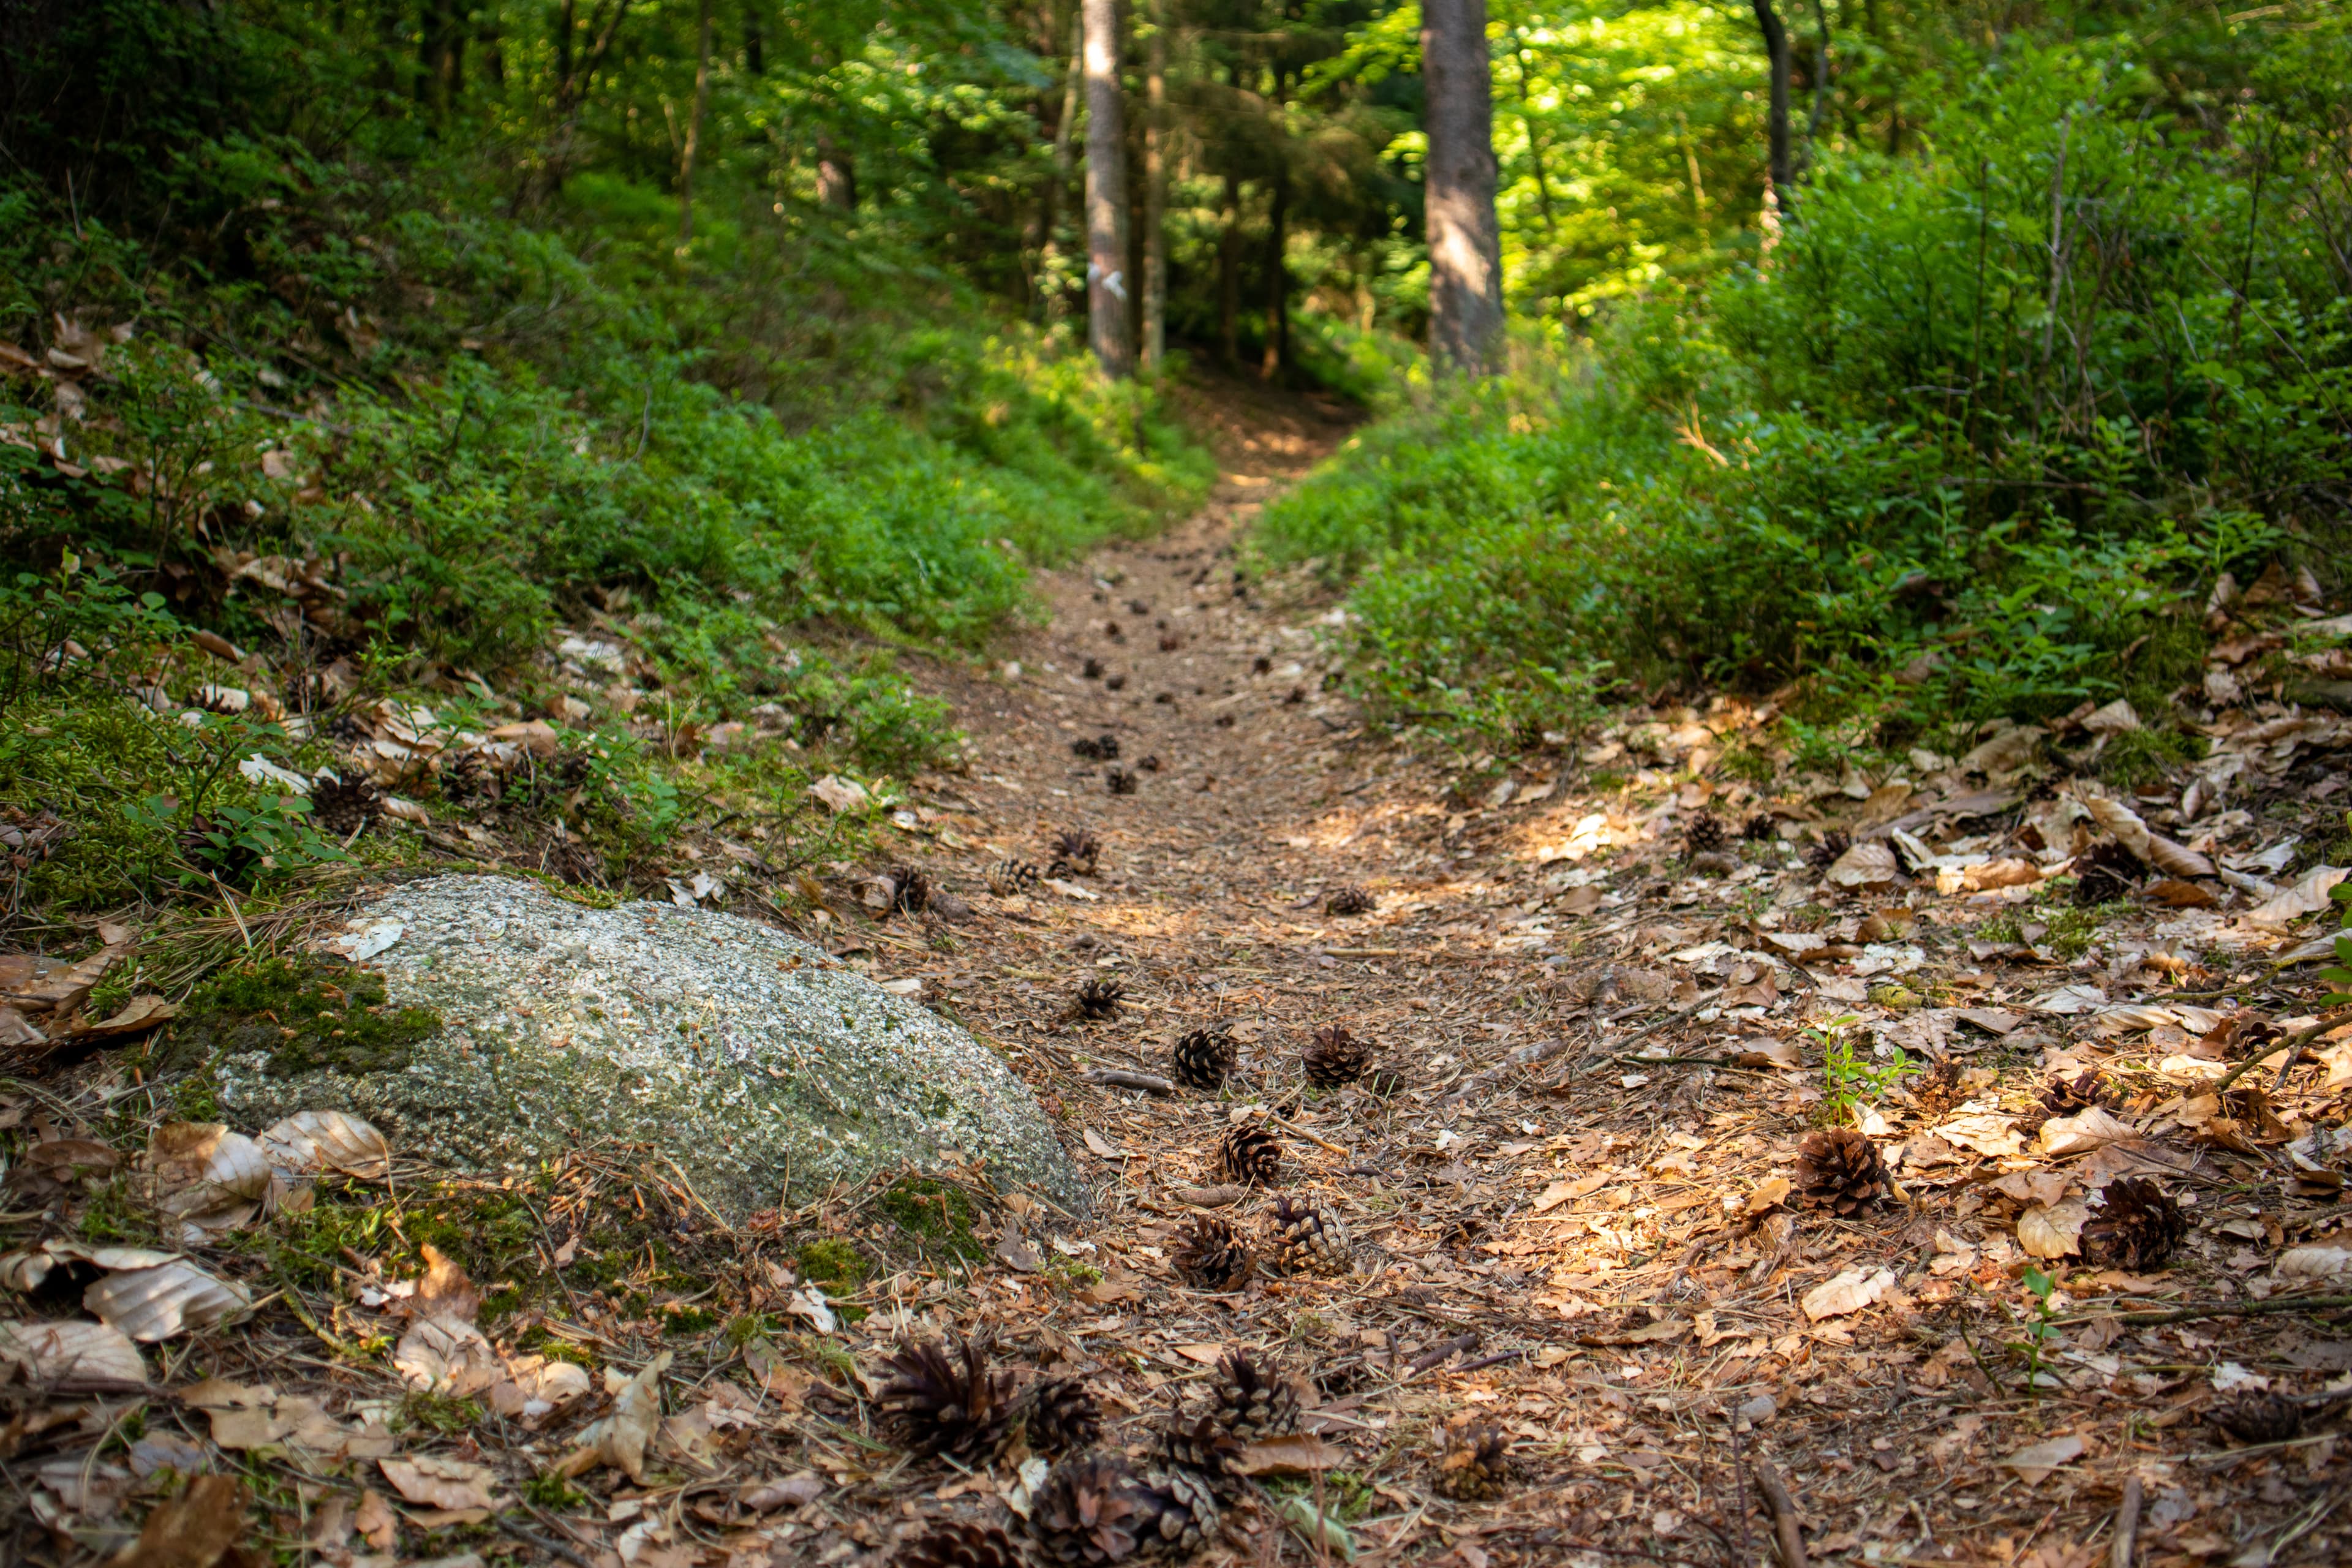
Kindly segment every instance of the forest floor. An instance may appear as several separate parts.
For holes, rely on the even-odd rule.
[[[1106,1407],[1106,1441],[1144,1451],[1166,1405],[1206,1388],[1224,1351],[1245,1347],[1298,1382],[1312,1436],[1233,1510],[1203,1560],[1515,1564],[1844,1563],[2325,1564],[2352,1555],[2341,1393],[2352,1387],[2352,1258],[2339,1144],[2352,1063],[2341,1027],[2228,1087],[2221,1079],[2272,1030],[2312,1026],[2310,972],[2272,967],[2326,899],[2265,880],[2265,854],[2327,813],[2345,738],[2321,728],[2251,738],[2235,809],[2168,830],[2163,805],[2007,770],[2017,751],[1918,762],[1906,779],[1731,778],[1720,764],[1768,717],[1750,702],[1632,714],[1578,749],[1470,774],[1379,739],[1327,681],[1317,632],[1338,603],[1307,579],[1237,579],[1232,550],[1256,510],[1348,435],[1341,410],[1222,385],[1195,410],[1225,432],[1213,499],[1182,527],[1040,578],[1052,618],[1008,641],[992,668],[927,666],[974,741],[968,770],[919,779],[898,814],[898,853],[965,909],[873,921],[844,876],[804,935],[968,1025],[1033,1086],[1100,1195],[1082,1219],[1019,1194],[926,1225],[861,1193],[677,1244],[669,1265],[484,1322],[503,1379],[464,1398],[405,1394],[383,1357],[411,1273],[422,1224],[345,1247],[334,1276],[279,1290],[234,1342],[205,1345],[205,1383],[152,1397],[132,1437],[121,1400],[21,1405],[1,1437],[28,1561],[67,1562],[110,1541],[93,1472],[133,1498],[158,1466],[232,1470],[268,1500],[257,1542],[333,1564],[478,1556],[578,1564],[880,1563],[937,1519],[1013,1520],[1036,1479],[892,1453],[873,1404],[903,1342],[990,1331],[1006,1364],[1085,1380]],[[1271,1195],[1310,1200],[1345,1226],[1347,1266],[1195,1289],[1173,1268],[1185,1227],[1209,1214],[1260,1236]],[[1888,1171],[1841,1208],[1809,1205],[1798,1149],[1845,1098]],[[2134,823],[2141,847],[2211,857],[2210,878],[2124,866],[2105,902],[2075,901],[2074,857]],[[1229,1029],[1240,1063],[1222,1092],[1163,1091],[1176,1037],[1210,1025]],[[1476,1425],[1509,1440],[1508,1477],[1484,1500],[1445,1497],[1446,1451]],[[1244,1122],[1273,1132],[1284,1159],[1270,1193],[1226,1189],[1217,1141]],[[556,1204],[679,1201],[657,1178],[584,1159]],[[1307,1082],[1301,1048],[1334,1024],[1371,1047],[1372,1076],[1336,1089]],[[2180,1205],[2177,1250],[2158,1212],[2119,1264],[2114,1183],[2150,1179]],[[635,1465],[597,1447],[638,1411],[654,1354],[663,1422]],[[836,1279],[830,1331],[803,1304],[829,1236],[871,1259]],[[605,1383],[530,1405],[531,1376],[585,1346]],[[1016,887],[1003,862],[1050,863],[1061,832],[1092,834],[1097,859]],[[1123,986],[1115,1018],[1075,1017],[1076,988],[1097,979]],[[339,1439],[303,1436],[298,1389]],[[1111,735],[1115,762],[1072,752]]]

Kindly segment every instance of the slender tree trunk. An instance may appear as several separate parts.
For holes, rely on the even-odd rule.
[[[757,78],[764,75],[764,27],[761,9],[761,0],[748,0],[742,14],[742,26],[746,69],[751,77]]]
[[[845,211],[854,210],[858,203],[854,159],[827,133],[820,132],[816,139],[818,199],[822,205]]]
[[[695,98],[681,153],[679,184],[679,247],[684,249],[693,238],[692,185],[701,131],[708,107],[713,27],[713,0],[700,0]]]
[[[560,0],[555,28],[556,81],[559,97],[567,90],[572,76],[574,38],[576,30],[575,0]],[[383,0],[388,6],[391,0]]]
[[[1826,89],[1832,67],[1832,45],[1830,26],[1822,0],[1812,0],[1818,35],[1818,48],[1812,74],[1811,91],[1805,145],[1805,167],[1810,169],[1815,159],[1819,127],[1824,108]]]
[[[1426,229],[1430,264],[1430,351],[1435,369],[1474,374],[1489,374],[1497,367],[1503,323],[1499,232],[1495,203],[1496,173],[1492,143],[1492,100],[1484,0],[1424,0],[1422,35],[1428,146],[1425,170]]]
[[[1218,252],[1219,267],[1219,327],[1222,359],[1230,369],[1238,366],[1238,317],[1240,295],[1240,255],[1241,240],[1240,182],[1234,173],[1225,174]]]
[[[1286,212],[1289,183],[1287,166],[1277,160],[1274,175],[1267,251],[1266,337],[1261,364],[1261,378],[1270,382],[1286,372],[1289,363],[1288,282],[1286,264]]]
[[[1126,274],[1127,214],[1123,94],[1120,87],[1117,0],[1083,0],[1084,58],[1087,110],[1087,272],[1090,343],[1104,371],[1114,377],[1126,378],[1133,370],[1133,347],[1129,327],[1129,279]]]
[[[1150,0],[1149,15],[1152,29],[1148,48],[1146,87],[1147,107],[1144,160],[1145,200],[1145,234],[1142,359],[1147,369],[1157,371],[1164,360],[1168,258],[1165,230],[1167,169],[1166,79],[1167,59],[1165,0]]]
[[[1790,58],[1788,36],[1769,0],[1751,0],[1768,53],[1769,83],[1768,119],[1769,160],[1768,166],[1769,183],[1781,213],[1793,206],[1789,121]]]
[[[1083,17],[1074,14],[1069,26],[1069,53],[1060,111],[1052,144],[1052,177],[1042,195],[1038,245],[1041,279],[1045,286],[1044,301],[1048,321],[1061,319],[1066,301],[1061,289],[1051,287],[1053,271],[1061,253],[1059,239],[1060,203],[1070,184],[1074,168],[1073,140],[1079,114],[1083,77]]]

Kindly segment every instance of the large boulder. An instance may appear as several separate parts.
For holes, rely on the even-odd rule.
[[[228,1119],[257,1127],[303,1109],[355,1110],[386,1130],[398,1151],[478,1173],[518,1172],[569,1148],[607,1141],[648,1143],[677,1163],[702,1198],[732,1221],[777,1204],[787,1189],[798,1200],[901,1163],[936,1164],[944,1154],[980,1160],[999,1189],[1027,1188],[1073,1212],[1087,1207],[1088,1192],[1030,1092],[987,1047],[913,1000],[891,994],[812,944],[739,917],[643,901],[603,910],[567,901],[526,880],[451,876],[404,885],[363,907],[327,949],[379,971],[387,994],[379,1012],[410,1021],[398,1044],[322,1062],[313,1054],[229,1050],[215,1065]]]

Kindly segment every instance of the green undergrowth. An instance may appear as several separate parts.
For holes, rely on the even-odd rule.
[[[2172,702],[2202,679],[2205,597],[2224,573],[2244,588],[2268,569],[2306,567],[2336,591],[2347,542],[2336,495],[2352,474],[2352,308],[2324,215],[2326,188],[2352,142],[2340,89],[2352,80],[2352,31],[2338,20],[2272,39],[2244,61],[2249,87],[2221,122],[2181,113],[2128,36],[2049,46],[2014,37],[1957,91],[1914,157],[1854,151],[1823,159],[1774,254],[1702,287],[1665,287],[1606,312],[1591,339],[1559,353],[1523,343],[1510,376],[1450,390],[1370,431],[1264,516],[1254,547],[1268,564],[1307,563],[1350,594],[1341,644],[1352,684],[1387,720],[1506,751],[1587,725],[1605,705],[1724,689],[1780,695],[1784,741],[1801,764],[1966,751],[1983,720],[2046,720],[2124,697],[2149,727],[2112,742],[2095,764],[2117,784],[2148,783],[2193,755]]]

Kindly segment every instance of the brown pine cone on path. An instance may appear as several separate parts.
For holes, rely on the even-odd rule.
[[[2288,1442],[2303,1435],[2308,1415],[2302,1404],[2270,1391],[2247,1389],[2240,1391],[2233,1398],[2208,1411],[2208,1420],[2244,1444],[2257,1446]]]
[[[1187,1086],[1210,1092],[1220,1089],[1235,1066],[1238,1049],[1228,1026],[1220,1025],[1186,1032],[1177,1039],[1171,1050],[1173,1077]]]
[[[1701,810],[1690,819],[1685,830],[1685,849],[1686,857],[1720,852],[1727,841],[1727,836],[1724,823],[1711,813]]]
[[[2065,1116],[2105,1103],[2105,1083],[2096,1070],[2086,1069],[2070,1079],[2063,1076],[2053,1079],[2041,1090],[2040,1103],[2053,1116]]]
[[[1925,1114],[1942,1117],[1967,1098],[1961,1072],[1957,1063],[1947,1058],[1933,1061],[1908,1088],[1915,1102]]]
[[[1101,1407],[1089,1389],[1077,1378],[1041,1378],[1022,1392],[1013,1405],[1013,1423],[1022,1430],[1033,1452],[1051,1455],[1092,1447],[1099,1439],[1102,1423]]]
[[[1302,1063],[1308,1081],[1319,1088],[1339,1088],[1361,1078],[1370,1060],[1370,1044],[1355,1037],[1343,1025],[1334,1024],[1318,1027],[1302,1051]]]
[[[1325,912],[1334,916],[1349,916],[1368,912],[1375,907],[1375,900],[1366,889],[1353,884],[1343,884],[1327,893],[1324,903]]]
[[[2165,1267],[2178,1251],[2188,1232],[2188,1223],[2178,1203],[2155,1179],[2142,1177],[2120,1177],[2109,1182],[2101,1193],[2101,1203],[2083,1229],[2080,1245],[2085,1262],[2142,1274]]]
[[[1109,1020],[1118,1018],[1124,992],[1123,983],[1118,979],[1097,977],[1084,981],[1075,995],[1074,1009],[1081,1017],[1096,1020]]]
[[[1439,1494],[1457,1501],[1485,1500],[1499,1495],[1508,1485],[1512,1472],[1508,1436],[1492,1424],[1475,1423],[1453,1435],[1437,1464],[1434,1488]]]
[[[1100,852],[1099,843],[1091,832],[1082,829],[1068,829],[1057,833],[1053,842],[1048,874],[1059,878],[1093,875],[1097,869]]]
[[[1244,1443],[1297,1432],[1301,1417],[1297,1392],[1276,1364],[1245,1349],[1234,1348],[1221,1356],[1211,1382],[1210,1413],[1218,1425]]]
[[[1776,837],[1777,826],[1775,819],[1769,812],[1750,815],[1742,825],[1740,837],[1746,842],[1765,842]]]
[[[883,875],[890,889],[889,912],[920,913],[930,906],[934,891],[929,878],[920,869],[907,864],[888,868]]]
[[[1216,1528],[1221,1510],[1206,1478],[1181,1468],[1150,1464],[1139,1468],[1115,1450],[1093,1449],[1067,1458],[1053,1468],[1033,1501],[1026,1530],[1040,1556],[1050,1564],[1091,1568],[1139,1557],[1188,1554],[1204,1545]]]
[[[1242,1185],[1273,1186],[1281,1179],[1284,1152],[1282,1142],[1255,1122],[1245,1122],[1230,1129],[1220,1140],[1218,1150],[1218,1170],[1224,1181]]]
[[[1807,864],[1816,869],[1827,870],[1852,847],[1852,837],[1843,830],[1830,830],[1804,851],[1803,858]]]
[[[925,1342],[899,1349],[887,1363],[897,1373],[878,1401],[900,1443],[915,1453],[984,1461],[1000,1448],[1010,1432],[1013,1396],[1012,1375],[994,1371],[990,1363],[991,1340],[985,1333],[961,1342],[951,1353],[944,1342]]]
[[[1043,879],[1038,866],[1029,862],[1009,859],[996,863],[986,875],[992,891],[1001,897],[1025,895],[1034,890]]]
[[[1213,1413],[1189,1416],[1171,1412],[1160,1427],[1160,1457],[1164,1464],[1194,1471],[1209,1479],[1211,1485],[1222,1491],[1239,1489],[1232,1485],[1245,1457],[1246,1443],[1219,1421]]]
[[[1254,1270],[1255,1263],[1244,1237],[1227,1219],[1216,1215],[1195,1215],[1179,1239],[1171,1259],[1180,1275],[1194,1288],[1222,1292],[1238,1289]]]
[[[1309,1200],[1283,1195],[1276,1197],[1268,1212],[1268,1247],[1276,1263],[1286,1272],[1309,1272],[1336,1275],[1347,1274],[1353,1262],[1347,1231],[1336,1211]]]
[[[1842,1217],[1850,1217],[1880,1200],[1888,1184],[1888,1174],[1877,1146],[1866,1135],[1847,1127],[1810,1133],[1801,1141],[1795,1184],[1807,1206],[1830,1209]]]
[[[944,1521],[932,1523],[924,1532],[901,1546],[892,1560],[895,1568],[1026,1568],[1018,1546],[998,1524]]]
[[[2127,900],[2136,893],[2144,872],[2140,860],[2119,843],[2105,842],[2095,846],[2075,860],[2074,902],[2082,907]]]

